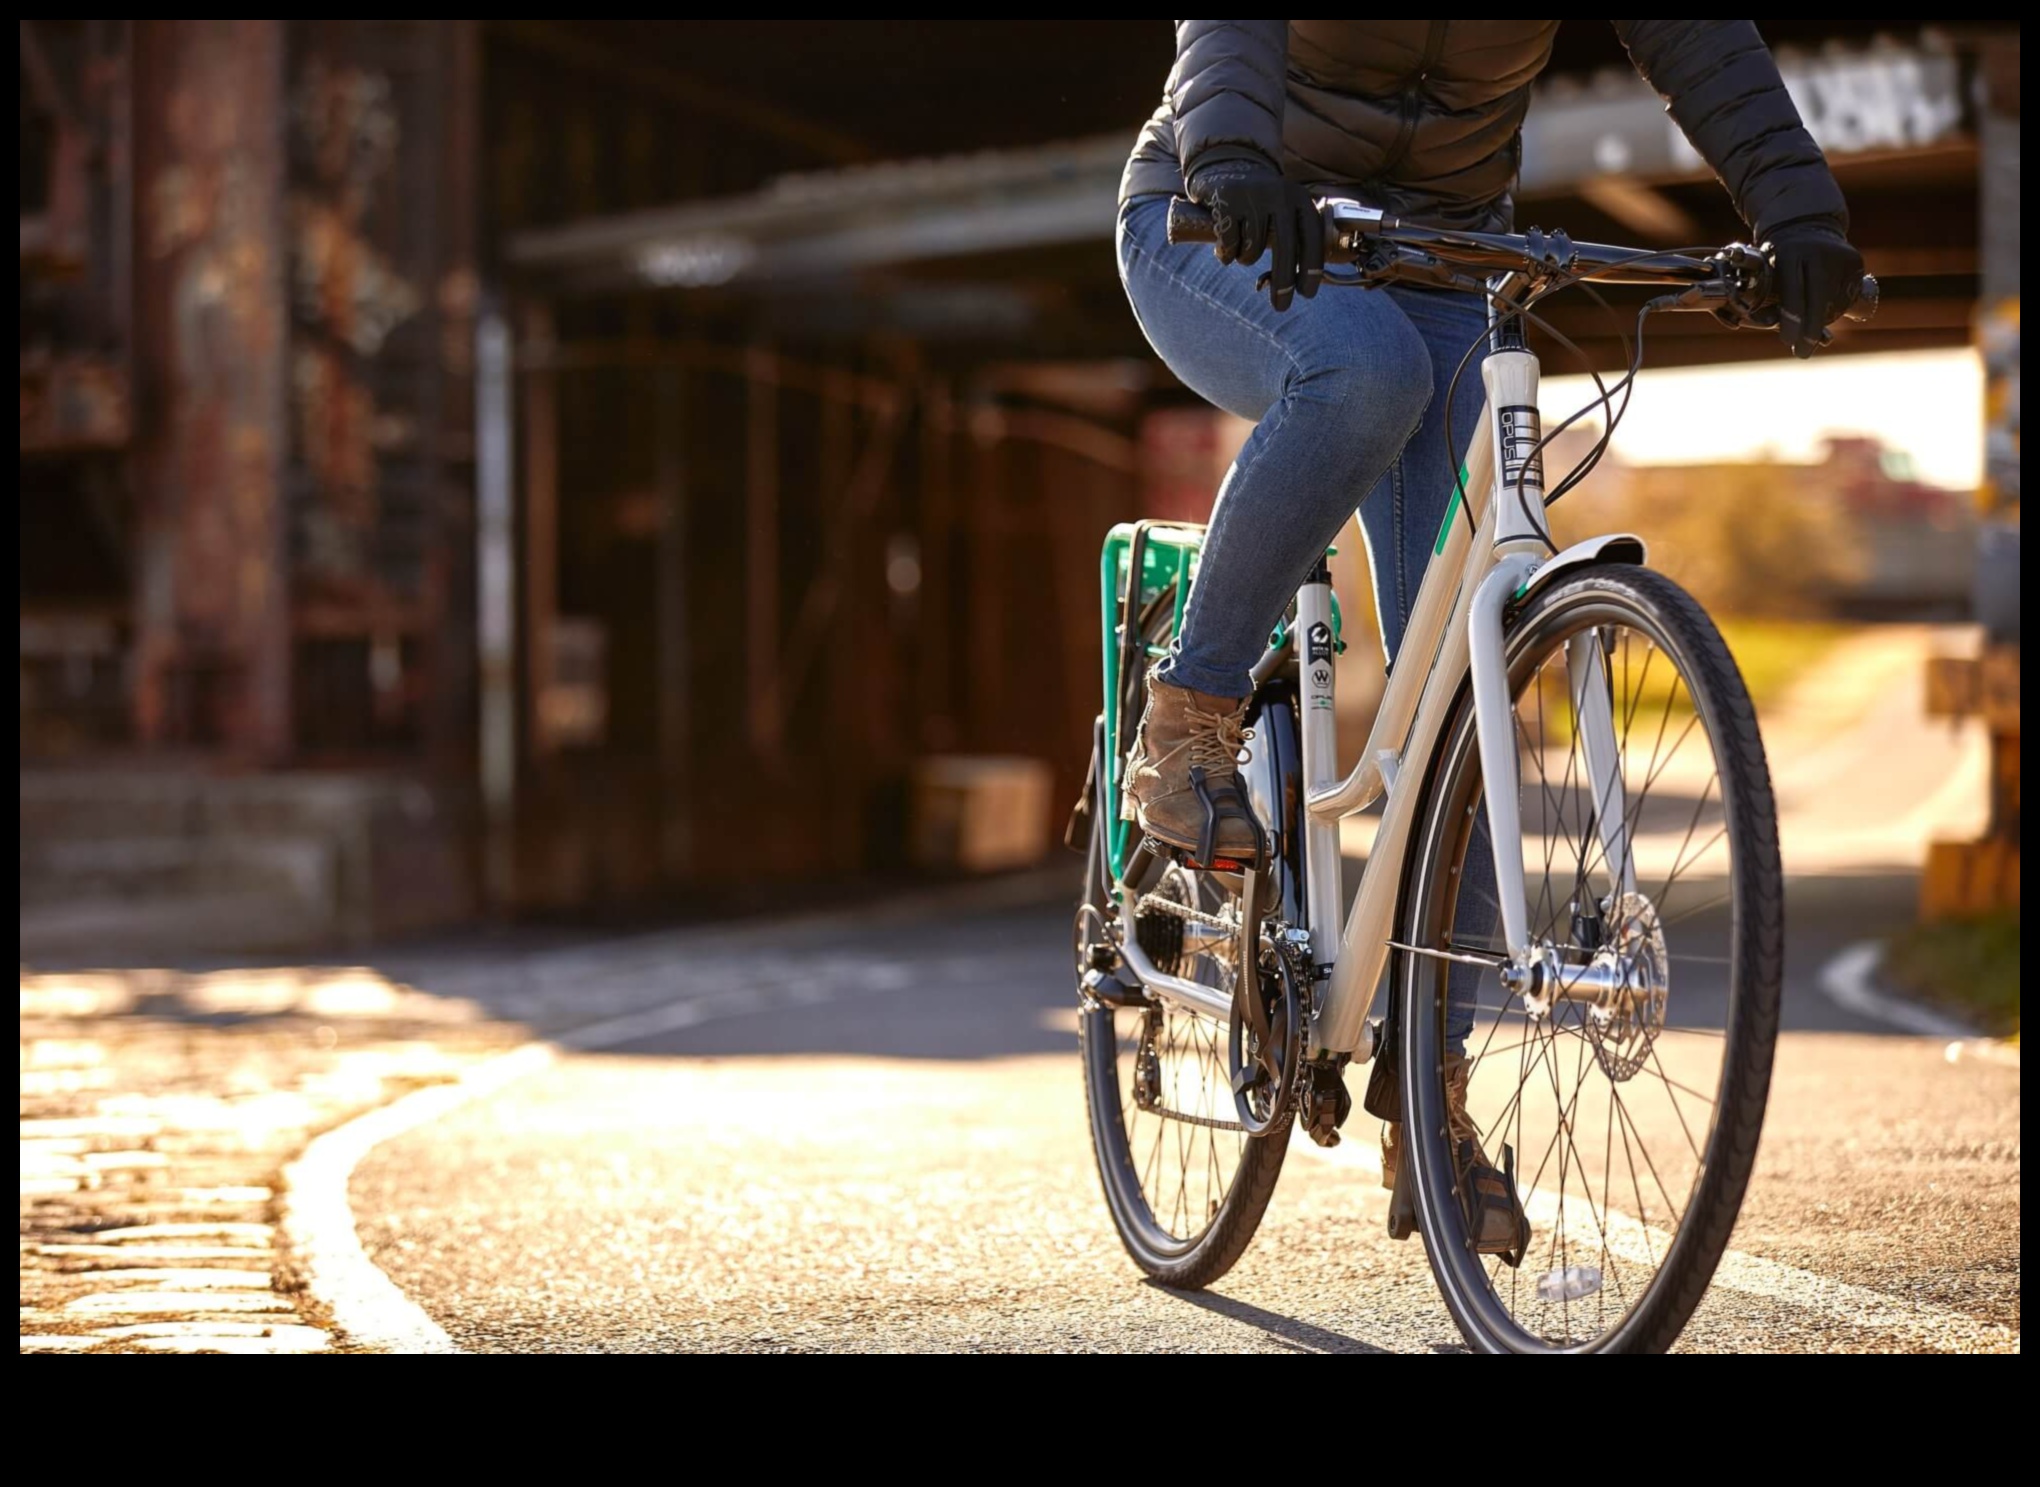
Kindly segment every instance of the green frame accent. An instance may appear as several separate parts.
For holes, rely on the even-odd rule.
[[[1100,569],[1101,635],[1105,756],[1102,762],[1106,784],[1108,861],[1115,883],[1123,874],[1130,823],[1121,820],[1114,804],[1119,796],[1121,760],[1116,745],[1119,726],[1121,607],[1135,525],[1123,522],[1110,529],[1102,547]],[[1176,590],[1170,635],[1180,630],[1203,539],[1202,528],[1170,525],[1150,526],[1144,549],[1140,591],[1132,607],[1133,618],[1172,583]],[[1150,661],[1167,653],[1167,646],[1145,646]]]
[[[1440,527],[1434,547],[1434,557],[1442,556],[1445,550],[1452,524],[1460,506],[1457,491],[1466,487],[1469,474],[1467,466],[1463,463],[1458,473],[1457,482],[1446,506],[1445,515]]]
[[[1115,883],[1123,876],[1130,824],[1120,818],[1115,804],[1119,798],[1121,758],[1115,745],[1118,737],[1120,684],[1121,601],[1126,591],[1127,569],[1136,524],[1120,523],[1109,529],[1102,547],[1100,565],[1101,642],[1105,755],[1102,761],[1106,784],[1108,863]],[[1134,617],[1171,584],[1176,587],[1169,637],[1179,634],[1201,554],[1204,530],[1199,526],[1155,523],[1149,527],[1144,549],[1142,583],[1133,610]],[[1344,651],[1342,618],[1336,594],[1331,596],[1335,651]],[[1168,644],[1144,646],[1149,661],[1168,654]],[[1277,643],[1286,632],[1286,621],[1278,623],[1269,643]]]

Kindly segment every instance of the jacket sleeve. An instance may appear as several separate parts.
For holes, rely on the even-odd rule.
[[[1822,218],[1843,232],[1849,223],[1845,201],[1822,152],[1810,136],[1753,21],[1744,20],[1616,20],[1613,24],[1639,74],[1661,95],[1673,120],[1722,182],[1754,236],[1761,240],[1786,222]]]
[[[1177,151],[1186,181],[1201,167],[1227,160],[1259,160],[1280,171],[1288,39],[1287,20],[1176,20],[1177,56],[1167,84],[1175,122]]]

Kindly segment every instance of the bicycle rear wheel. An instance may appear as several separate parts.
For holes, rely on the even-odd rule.
[[[1561,579],[1532,599],[1508,635],[1531,940],[1547,955],[1543,987],[1505,987],[1498,935],[1462,932],[1461,869],[1484,801],[1471,695],[1464,691],[1435,758],[1412,862],[1403,929],[1406,944],[1493,959],[1480,973],[1470,1033],[1454,1036],[1445,960],[1399,951],[1405,1128],[1422,1231],[1440,1291],[1467,1341],[1479,1351],[1663,1351],[1678,1337],[1711,1279],[1743,1201],[1763,1120],[1777,1028],[1783,948],[1783,899],[1773,796],[1752,703],[1717,629],[1685,591],[1645,569],[1613,564]],[[1609,695],[1620,791],[1594,786],[1574,703],[1586,677]],[[1498,1255],[1494,1227],[1480,1246],[1479,1186],[1493,1194],[1511,1182],[1527,1223],[1527,1242]],[[1467,1059],[1466,1110],[1479,1134],[1474,1151],[1450,1133],[1447,1057]],[[1622,824],[1616,863],[1600,815]],[[1507,1177],[1468,1176],[1474,1161]]]
[[[1200,1289],[1227,1273],[1251,1243],[1281,1171],[1288,1144],[1288,1121],[1279,1119],[1265,1136],[1251,1137],[1240,1123],[1232,1089],[1227,1024],[1161,1001],[1113,1005],[1086,997],[1079,1013],[1079,1036],[1092,1143],[1107,1207],[1123,1245],[1141,1271],[1172,1287]],[[1238,914],[1237,878],[1169,866],[1143,897],[1151,907],[1127,924],[1114,900],[1105,840],[1117,803],[1105,792],[1103,768],[1093,770],[1098,789],[1075,939],[1079,976],[1090,965],[1093,948],[1135,934],[1166,971],[1230,992],[1235,968],[1228,944],[1190,933],[1185,920],[1153,906],[1159,899],[1216,919]],[[1141,618],[1145,637],[1156,644],[1166,641],[1173,610],[1173,587],[1154,600]]]
[[[1280,1119],[1266,1135],[1251,1136],[1238,1120],[1230,1072],[1227,1024],[1158,1000],[1144,1005],[1114,1006],[1092,1001],[1079,1011],[1079,1033],[1093,1148],[1108,1209],[1127,1252],[1144,1272],[1169,1285],[1190,1290],[1206,1286],[1225,1274],[1245,1252],[1272,1196],[1288,1149],[1289,1121]],[[1230,894],[1220,877],[1171,867],[1151,895],[1222,916]],[[1163,968],[1229,992],[1233,972],[1228,958],[1214,950],[1183,948]],[[1150,931],[1166,912],[1150,911]]]

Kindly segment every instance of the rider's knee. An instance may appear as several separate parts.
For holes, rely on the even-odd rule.
[[[1386,324],[1368,327],[1369,334],[1353,336],[1335,354],[1298,368],[1290,382],[1290,391],[1298,400],[1327,405],[1355,421],[1349,427],[1407,432],[1414,429],[1424,414],[1432,394],[1433,379],[1429,352],[1420,335],[1399,315]]]

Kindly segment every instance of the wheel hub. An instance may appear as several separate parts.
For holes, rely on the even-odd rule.
[[[1668,993],[1668,955],[1660,917],[1648,896],[1630,891],[1604,903],[1590,945],[1541,942],[1512,957],[1499,971],[1504,987],[1521,998],[1526,1014],[1534,1024],[1554,1017],[1562,1001],[1581,1006],[1580,1026],[1610,1080],[1623,1083],[1642,1069],[1663,1026]]]
[[[1623,1082],[1634,1076],[1650,1057],[1657,1036],[1663,1027],[1668,995],[1668,955],[1662,925],[1654,904],[1642,893],[1630,892],[1615,898],[1605,911],[1606,938],[1589,963],[1601,972],[1602,985],[1583,1022],[1601,1067],[1612,1081]]]

